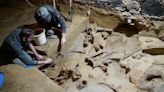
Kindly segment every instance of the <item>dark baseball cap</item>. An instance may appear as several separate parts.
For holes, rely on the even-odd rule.
[[[49,16],[50,15],[48,11],[45,7],[39,7],[37,11],[37,16],[39,16],[41,18],[45,18]]]
[[[47,8],[43,7],[39,7],[37,11],[36,12],[36,16],[38,16],[40,20],[40,21],[44,21],[49,22],[51,19],[51,15],[48,11]]]

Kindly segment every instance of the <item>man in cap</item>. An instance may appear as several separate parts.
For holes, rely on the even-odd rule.
[[[12,60],[14,64],[15,63],[20,65],[23,66],[29,65],[44,64],[48,64],[52,62],[52,59],[51,58],[43,59],[43,56],[38,53],[32,43],[31,43],[33,35],[34,35],[34,31],[31,29],[27,27],[29,26],[25,25],[23,26],[22,26],[18,28],[8,36],[7,36],[2,45],[0,49],[0,56],[2,61],[0,62],[2,66],[2,64],[7,64],[11,62]],[[36,59],[34,59],[25,51],[27,50],[30,49],[33,53],[35,55]]]
[[[46,29],[46,35],[48,36],[55,35],[53,34],[57,35],[60,41],[59,42],[58,51],[61,51],[61,49],[63,45],[66,41],[66,27],[64,19],[58,11],[53,7],[49,5],[44,5],[40,7],[39,7],[35,13],[34,17],[35,17],[36,20],[39,25],[40,26],[45,29]]]

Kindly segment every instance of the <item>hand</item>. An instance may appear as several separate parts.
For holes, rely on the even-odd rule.
[[[61,44],[61,45],[65,45],[64,44],[66,41],[65,33],[62,33]]]
[[[63,44],[66,42],[66,38],[64,36],[61,40],[61,45],[65,45]]]
[[[64,44],[66,41],[65,33],[62,33],[62,37],[60,39],[58,47],[58,52],[61,52],[61,48],[62,49]]]
[[[43,58],[43,56],[39,54],[37,56],[36,54],[36,58],[39,60],[42,60]]]
[[[52,58],[48,58],[44,61],[42,62],[45,64],[50,64],[52,62]]]
[[[42,61],[38,61],[38,64],[48,64],[52,63],[52,58],[48,58]]]

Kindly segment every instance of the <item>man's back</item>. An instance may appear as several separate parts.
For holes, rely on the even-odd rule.
[[[66,27],[64,19],[58,11],[58,10],[53,7],[49,5],[42,5],[44,6],[39,7],[34,16],[39,25],[47,30],[51,29],[53,27],[57,27],[61,28],[62,32],[65,32]]]
[[[22,48],[22,46],[20,42],[21,41],[19,35],[21,31],[21,29],[17,29],[17,30],[9,34],[5,39],[0,49],[0,56],[1,60],[11,61],[11,60],[15,58],[16,54],[15,55],[15,50],[14,49],[18,48]],[[2,63],[6,63],[8,62],[4,62]]]

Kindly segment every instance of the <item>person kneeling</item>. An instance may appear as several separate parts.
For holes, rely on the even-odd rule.
[[[52,59],[51,58],[43,59],[43,56],[38,53],[32,43],[31,43],[33,35],[34,35],[34,30],[30,29],[27,25],[23,25],[25,26],[18,27],[14,32],[10,33],[10,35],[6,37],[6,38],[3,43],[0,49],[0,56],[3,61],[1,61],[1,64],[5,64],[11,62],[9,61],[14,61],[12,62],[18,64],[22,66],[31,65],[44,64],[48,64],[52,62]],[[37,59],[33,59],[26,51],[27,48],[31,50],[35,56],[36,58]],[[4,61],[5,59],[5,63]]]

